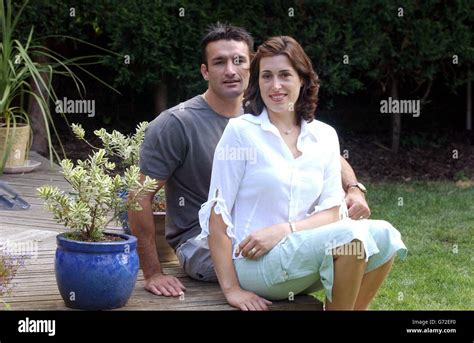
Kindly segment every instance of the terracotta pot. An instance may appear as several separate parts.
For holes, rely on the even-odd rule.
[[[8,148],[8,144],[11,144],[11,148],[9,151],[8,160],[7,158],[5,167],[20,167],[24,165],[27,158],[27,152],[30,146],[30,142],[31,126],[24,124],[17,124],[16,128],[11,127],[7,129],[5,126],[0,127],[0,159],[2,159],[7,152],[6,151]]]
[[[165,226],[166,212],[155,212],[154,215],[155,224],[156,232],[156,245],[159,258],[160,262],[171,262],[178,261],[177,257],[173,248],[170,247],[165,238]]]

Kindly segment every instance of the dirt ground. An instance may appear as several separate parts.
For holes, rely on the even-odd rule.
[[[414,139],[409,140],[400,150],[398,154],[394,154],[384,145],[380,143],[384,137],[374,135],[368,136],[348,136],[341,140],[341,150],[343,155],[346,148],[349,153],[349,162],[353,167],[360,180],[381,181],[409,181],[413,179],[426,180],[456,180],[474,178],[474,146],[470,141],[472,137],[465,134],[454,134],[438,142],[425,140],[418,142]]]

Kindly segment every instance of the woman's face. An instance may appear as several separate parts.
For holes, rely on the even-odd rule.
[[[295,105],[298,99],[302,83],[296,71],[292,66],[286,54],[269,57],[263,57],[260,61],[259,88],[264,103],[268,111],[281,114],[290,113],[294,112]]]

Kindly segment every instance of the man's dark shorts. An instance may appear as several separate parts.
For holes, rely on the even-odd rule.
[[[176,253],[180,263],[187,275],[196,280],[210,282],[218,282],[215,272],[211,256],[209,249],[202,247],[201,243],[195,240],[195,238],[191,238],[177,248]]]

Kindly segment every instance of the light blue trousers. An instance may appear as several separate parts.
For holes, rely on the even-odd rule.
[[[356,221],[346,218],[341,221],[310,230],[296,232],[287,236],[265,255],[255,260],[244,258],[235,259],[234,264],[241,287],[270,300],[277,300],[288,299],[291,295],[306,294],[324,288],[327,298],[332,302],[332,291],[334,275],[333,254],[344,255],[356,255],[367,260],[366,273],[371,271],[386,263],[397,253],[402,258],[406,257],[407,249],[401,239],[401,235],[390,223],[380,220],[360,220]]]

